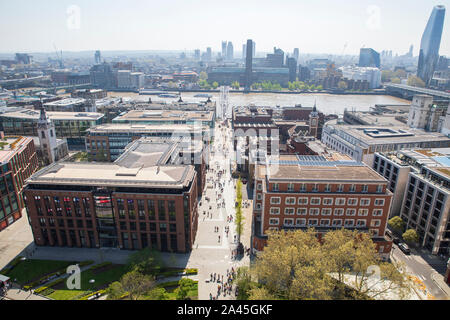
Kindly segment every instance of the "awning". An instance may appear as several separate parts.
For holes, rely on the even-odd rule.
[[[0,275],[0,282],[5,282],[9,281],[10,278],[1,274]]]

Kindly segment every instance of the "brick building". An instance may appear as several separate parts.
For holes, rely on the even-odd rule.
[[[31,137],[6,137],[2,142],[2,146],[0,152],[0,192],[2,199],[0,206],[0,231],[17,220],[23,215],[21,213],[24,206],[22,195],[25,180],[31,176],[35,172],[38,167],[38,161],[33,141]]]
[[[161,251],[168,251],[184,253],[191,250],[196,236],[198,219],[197,204],[197,180],[195,168],[189,165],[145,166],[136,167],[117,164],[69,163],[59,162],[46,167],[31,177],[24,192],[26,205],[35,242],[39,246],[84,247],[91,248],[108,247],[133,250],[151,246]]]
[[[285,230],[305,229],[313,227],[318,231],[319,235],[328,231],[343,228],[370,233],[381,255],[387,257],[391,249],[391,243],[384,236],[392,198],[392,194],[387,188],[387,181],[368,166],[354,161],[334,159],[328,159],[322,156],[306,156],[282,155],[277,162],[272,162],[268,165],[256,165],[255,176],[252,246],[255,251],[262,251],[267,239],[266,231],[270,229]]]

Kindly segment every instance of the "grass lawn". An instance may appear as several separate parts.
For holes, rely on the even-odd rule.
[[[126,273],[127,269],[125,265],[116,265],[109,269],[102,272],[96,274],[90,270],[83,271],[81,274],[81,290],[67,290],[65,281],[62,285],[62,290],[58,285],[53,288],[56,291],[51,294],[47,297],[57,300],[69,300],[73,299],[83,293],[90,290],[94,291],[99,290],[113,282],[119,280],[124,273]],[[96,281],[91,284],[89,282],[92,278]]]
[[[7,274],[12,280],[17,279],[18,284],[24,285],[30,282],[38,279],[46,275],[59,270],[75,263],[75,262],[64,261],[38,260],[28,259],[20,262]]]

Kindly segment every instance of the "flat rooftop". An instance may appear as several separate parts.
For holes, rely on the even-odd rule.
[[[101,113],[91,112],[75,112],[53,111],[47,111],[46,113],[51,120],[63,120],[86,121],[95,121],[100,119],[105,116]],[[0,113],[0,117],[30,120],[38,120],[40,115],[40,110],[23,109],[15,111],[1,114]]]
[[[23,148],[32,140],[34,140],[30,137],[15,137],[7,136],[6,135],[5,140],[0,140],[0,164],[4,164],[9,162],[12,157],[19,151]]]
[[[328,159],[322,156],[310,156],[280,155],[278,161],[272,162],[268,167],[259,165],[257,171],[258,178],[263,178],[266,176],[269,181],[319,181],[323,182],[330,181],[353,182],[387,183],[386,179],[369,167],[362,163],[353,160],[341,159],[337,157],[333,159]]]
[[[153,124],[141,124],[119,123],[114,123],[110,124],[104,124],[89,128],[88,130],[91,134],[100,133],[130,132],[144,133],[149,132],[186,132],[205,131],[209,130],[209,127],[202,125],[203,126],[198,126],[186,124],[163,124],[159,125]]]
[[[202,111],[180,110],[132,110],[128,112],[113,119],[113,122],[122,122],[129,121],[134,122],[157,121],[196,121],[194,120],[203,121],[212,121],[214,113],[213,111]]]
[[[32,184],[62,185],[87,186],[123,187],[162,188],[170,188],[181,189],[189,186],[195,174],[195,170],[193,166],[188,165],[180,166],[155,166],[131,168],[124,167],[114,163],[82,163],[61,162],[50,165],[39,171],[27,180],[27,183]]]
[[[359,111],[357,112],[347,112],[346,115],[359,121],[364,124],[368,125],[397,126],[403,126],[408,117],[408,113],[401,112],[397,114],[377,114],[374,112],[363,112]],[[404,121],[398,120],[403,117]]]
[[[64,99],[46,103],[44,103],[44,107],[47,106],[57,106],[64,107],[68,106],[81,104],[85,103],[86,100],[82,98],[66,98],[68,99]]]
[[[394,144],[399,143],[409,143],[433,141],[450,141],[449,137],[437,132],[429,132],[419,129],[410,128],[407,126],[387,126],[387,127],[351,125],[330,125],[335,129],[355,138],[368,145]],[[335,133],[339,136],[338,132]]]

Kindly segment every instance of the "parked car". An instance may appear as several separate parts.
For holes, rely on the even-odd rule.
[[[401,242],[400,238],[396,237],[393,237],[393,241],[395,244],[399,244]]]
[[[394,237],[391,231],[390,230],[386,230],[385,234],[391,238],[392,240]]]
[[[410,253],[410,250],[407,244],[403,243],[399,243],[398,246],[402,252],[406,254],[407,255],[411,254]]]

